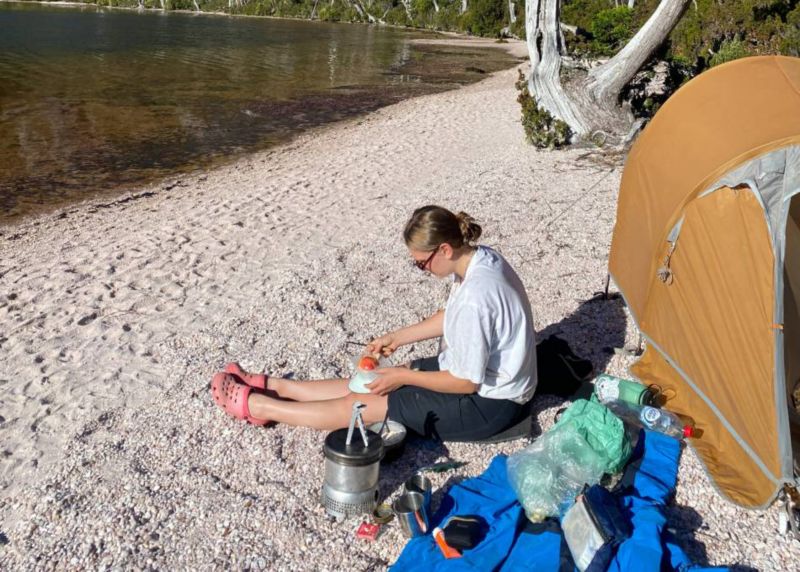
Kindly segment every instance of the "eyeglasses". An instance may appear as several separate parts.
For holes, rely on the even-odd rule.
[[[413,262],[414,266],[420,270],[425,271],[429,264],[438,252],[439,248],[438,246],[430,255],[426,260],[422,261],[414,260]]]

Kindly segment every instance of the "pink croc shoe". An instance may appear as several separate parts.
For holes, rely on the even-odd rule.
[[[238,419],[244,420],[253,425],[266,425],[270,420],[253,418],[250,414],[248,403],[249,396],[253,388],[248,385],[238,383],[232,374],[221,372],[215,375],[212,380],[211,387],[212,397],[217,405],[230,415]]]
[[[241,368],[239,364],[235,362],[226,364],[224,371],[239,378],[251,387],[262,390],[267,390],[267,382],[268,376],[265,374],[254,374],[246,372]]]

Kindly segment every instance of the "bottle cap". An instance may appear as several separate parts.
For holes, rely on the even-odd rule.
[[[683,436],[686,438],[690,438],[695,436],[695,431],[693,427],[688,425],[685,425],[683,429]]]

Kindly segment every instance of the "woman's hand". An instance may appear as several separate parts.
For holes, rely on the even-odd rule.
[[[393,353],[400,346],[394,333],[392,332],[379,337],[367,344],[366,348],[366,352],[373,355],[379,355],[387,357]]]
[[[408,368],[402,367],[391,367],[374,370],[379,376],[372,381],[364,386],[369,389],[371,393],[383,396],[405,385],[405,379],[410,373]]]

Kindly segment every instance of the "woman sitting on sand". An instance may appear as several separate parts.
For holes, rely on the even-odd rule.
[[[453,286],[444,309],[416,324],[383,335],[367,344],[368,354],[388,356],[401,346],[444,336],[444,349],[437,357],[416,360],[406,366],[377,369],[379,376],[367,386],[371,394],[355,394],[349,391],[347,378],[307,382],[246,373],[236,364],[230,364],[213,378],[211,388],[214,401],[230,415],[260,426],[272,421],[333,431],[348,425],[354,400],[366,404],[363,414],[365,423],[381,422],[387,415],[418,434],[447,441],[469,441],[485,439],[504,430],[518,420],[524,404],[531,399],[536,387],[536,361],[532,310],[521,280],[505,259],[489,247],[472,245],[481,235],[481,227],[466,213],[455,214],[439,206],[426,206],[416,210],[404,228],[404,239],[416,267],[440,278],[453,277]]]

